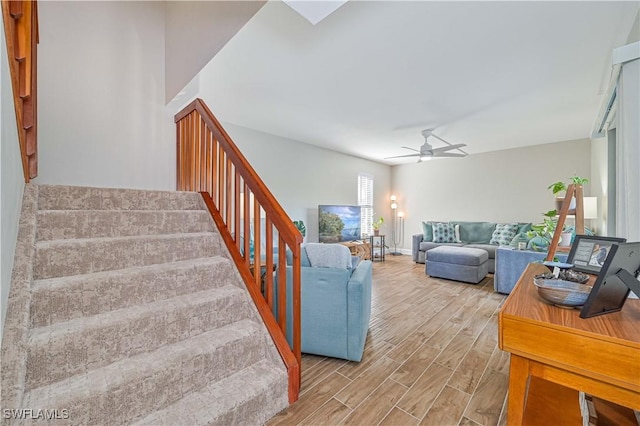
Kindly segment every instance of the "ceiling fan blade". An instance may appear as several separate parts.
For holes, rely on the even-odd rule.
[[[434,153],[439,152],[444,152],[461,148],[467,145],[465,144],[454,144],[456,145],[452,145],[443,147],[435,148],[432,150]]]
[[[435,153],[434,157],[466,157],[466,154],[456,153],[440,152],[442,153],[436,154]]]
[[[418,153],[416,154],[410,154],[397,156],[389,157],[385,157],[385,159],[403,158],[412,157],[418,157],[422,154]]]
[[[402,146],[402,148],[408,149],[416,152],[421,152],[418,150],[410,147],[404,146]]]

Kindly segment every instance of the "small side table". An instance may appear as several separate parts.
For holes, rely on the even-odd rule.
[[[385,235],[370,235],[371,260],[372,262],[379,261],[383,262],[385,259]]]

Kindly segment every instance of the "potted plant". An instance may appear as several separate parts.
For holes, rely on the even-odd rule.
[[[548,249],[556,229],[558,221],[557,217],[556,210],[551,210],[543,214],[544,218],[542,223],[538,224],[532,224],[531,230],[526,233],[529,243],[530,248],[536,251],[544,251]],[[559,245],[562,246],[570,246],[573,236],[573,230],[565,225],[564,224]]]
[[[384,223],[384,219],[381,215],[376,221],[372,222],[372,226],[374,230],[374,235],[379,235],[379,230],[383,223]]]
[[[557,194],[567,190],[567,185],[562,181],[558,181],[548,186],[548,187],[556,198],[556,214],[562,207],[564,200],[564,196],[558,196]],[[581,186],[589,182],[588,178],[583,178],[576,175],[569,178],[570,182],[577,186]],[[576,205],[575,198],[572,198],[569,208],[570,211],[575,210]]]
[[[293,223],[295,226],[299,231],[303,237],[303,238],[306,237],[306,227],[302,219],[298,221],[293,221]]]

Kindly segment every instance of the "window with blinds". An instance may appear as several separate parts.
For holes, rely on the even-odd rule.
[[[361,231],[363,235],[369,235],[373,234],[373,229],[372,225],[373,219],[373,190],[374,180],[372,175],[364,173],[358,173],[358,204],[361,208]]]

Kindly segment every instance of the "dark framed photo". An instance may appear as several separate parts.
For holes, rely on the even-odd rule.
[[[566,263],[574,264],[574,270],[597,275],[603,266],[613,243],[622,243],[626,242],[626,238],[606,237],[598,236],[576,235]]]

